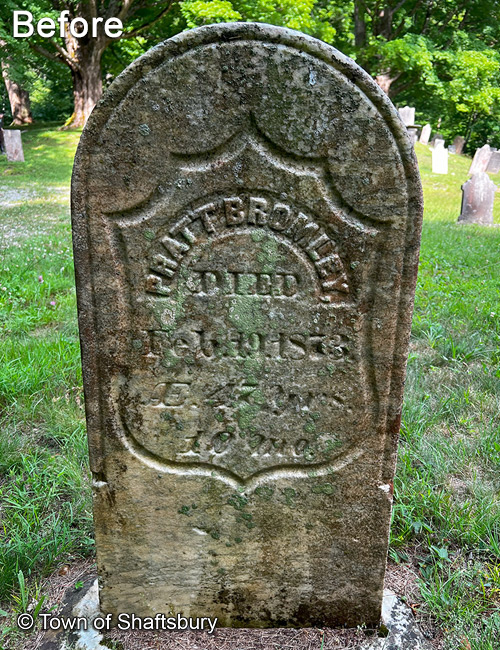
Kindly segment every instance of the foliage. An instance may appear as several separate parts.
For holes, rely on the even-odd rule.
[[[466,150],[470,151],[488,140],[492,146],[500,146],[499,53],[500,23],[490,18],[500,14],[500,0],[445,0],[441,2],[426,0],[279,0],[174,0],[170,8],[168,0],[133,0],[124,14],[126,38],[108,42],[102,53],[102,77],[106,86],[132,61],[153,45],[185,29],[216,22],[243,21],[265,22],[305,32],[332,44],[351,56],[375,78],[398,105],[410,104],[416,107],[417,121],[430,122],[434,131],[439,130],[449,140],[460,134],[467,138]],[[13,7],[32,10],[35,19],[49,15],[55,17],[62,8],[68,6],[73,16],[84,10],[84,0],[3,0],[0,10],[0,38],[10,58],[13,75],[33,91],[33,108],[35,116],[53,119],[68,114],[70,74],[54,61],[65,59],[60,50],[64,43],[48,43],[43,39],[30,39],[31,48],[25,39],[11,39],[9,30]],[[124,8],[124,0],[106,1],[98,5],[104,9],[113,6],[117,16]]]

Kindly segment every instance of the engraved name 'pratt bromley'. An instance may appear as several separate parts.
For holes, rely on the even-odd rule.
[[[413,149],[400,118],[385,95],[361,69],[330,46],[295,32],[263,25],[213,25],[179,35],[140,58],[117,79],[90,118],[79,147],[73,178],[73,227],[88,430],[94,490],[94,511],[102,612],[148,615],[158,612],[217,617],[221,626],[373,625],[379,620],[390,516],[393,477],[421,222],[421,192]]]
[[[310,217],[282,202],[271,202],[264,198],[250,196],[247,201],[239,197],[231,197],[208,203],[183,216],[172,225],[167,236],[160,238],[160,252],[156,252],[149,260],[151,273],[147,279],[147,290],[167,295],[170,289],[164,284],[173,278],[185,254],[197,243],[197,238],[190,226],[199,219],[206,233],[215,235],[222,229],[245,225],[256,227],[266,227],[291,239],[294,244],[306,252],[311,259],[321,280],[321,286],[326,296],[333,291],[349,292],[344,269],[335,245],[324,231]],[[229,277],[226,291],[239,293],[244,282],[238,275],[234,278]],[[271,280],[261,280],[259,290],[256,277],[255,284],[251,286],[251,293],[265,291],[265,287],[271,288]],[[208,276],[206,271],[200,279],[205,290],[210,283],[217,283],[218,278],[215,273]],[[294,275],[289,275],[285,280],[294,283]],[[294,291],[289,287],[290,296]]]

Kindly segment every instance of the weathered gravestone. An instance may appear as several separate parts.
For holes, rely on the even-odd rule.
[[[444,146],[445,141],[437,139],[435,142],[432,152],[432,172],[440,174],[448,174],[448,150]]]
[[[437,144],[435,143],[441,141],[442,139],[443,145],[445,141],[443,137],[440,133],[436,133],[433,137],[430,142],[430,146],[433,147]]]
[[[500,170],[500,151],[496,150],[493,150],[489,161],[486,170],[489,173],[497,174]]]
[[[427,145],[429,142],[429,140],[431,132],[431,126],[430,124],[426,124],[422,129],[419,140],[421,144]]]
[[[496,189],[495,183],[491,180],[486,172],[481,172],[474,175],[462,185],[462,200],[461,213],[458,219],[459,222],[474,223],[484,225],[493,225],[493,206]]]
[[[467,175],[471,175],[477,174],[481,172],[485,172],[488,166],[492,153],[490,146],[486,144],[482,147],[477,149]]]
[[[413,145],[415,145],[418,140],[418,130],[420,127],[420,125],[416,125],[412,126],[408,126],[407,129],[409,137]]]
[[[460,154],[462,153],[465,142],[465,138],[461,136],[456,136],[453,142],[453,146],[455,147],[455,152],[456,154]]]
[[[6,130],[2,130],[3,136],[3,142],[8,162],[24,162],[24,157],[20,130],[14,130],[8,129]]]
[[[294,626],[376,623],[379,618],[388,539],[393,475],[417,263],[422,205],[420,181],[412,146],[395,109],[369,76],[349,59],[318,40],[287,30],[254,23],[204,27],[178,35],[142,56],[116,80],[93,113],[82,136],[74,168],[72,213],[87,416],[94,487],[95,532],[103,612],[146,614],[170,611],[188,616],[217,616],[219,625]]]
[[[404,106],[406,107],[399,109],[399,114],[403,122],[406,126],[410,126],[414,125],[415,121],[415,107]]]

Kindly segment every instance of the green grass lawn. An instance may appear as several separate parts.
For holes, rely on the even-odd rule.
[[[457,224],[463,183],[471,160],[451,155],[449,175],[432,175],[430,149],[417,144],[425,197],[424,227],[397,473],[390,555],[391,561],[410,565],[419,573],[420,612],[435,619],[450,650],[498,650],[500,635],[500,259],[500,229]],[[42,128],[30,130],[23,135],[27,164],[8,164],[0,157],[0,506],[0,607],[11,612],[23,611],[28,601],[41,599],[40,581],[58,564],[93,552],[90,492],[85,433],[68,202],[72,161],[79,134]],[[16,647],[12,627],[4,626],[4,647]],[[496,197],[495,222],[500,224],[500,197]],[[500,174],[492,178],[500,185]]]

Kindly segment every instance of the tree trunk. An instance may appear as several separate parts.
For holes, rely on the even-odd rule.
[[[101,34],[96,38],[87,36],[80,38],[74,37],[66,26],[65,40],[66,50],[64,58],[65,63],[70,67],[73,83],[74,112],[66,123],[64,128],[81,128],[85,126],[87,120],[95,105],[101,97],[103,91],[101,72],[101,58],[107,44],[105,37]]]
[[[19,126],[25,125],[33,123],[33,119],[31,113],[29,93],[15,82],[10,79],[8,75],[8,64],[2,61],[2,72],[11,108],[11,111],[13,119],[13,124]]]
[[[404,89],[401,85],[399,87],[396,85],[393,86],[394,82],[398,80],[403,74],[403,72],[393,73],[389,72],[383,72],[375,77],[375,81],[379,86],[391,99],[397,95],[400,91]]]
[[[80,58],[79,70],[72,70],[73,86],[74,108],[73,114],[66,124],[66,128],[80,128],[84,126],[94,107],[101,97],[102,93],[102,84],[100,60],[101,56],[100,51],[97,56],[90,56],[86,61],[84,56]]]
[[[375,36],[383,36],[387,40],[391,40],[392,34],[392,25],[394,9],[390,6],[386,6],[380,11],[375,23],[375,27],[374,32]]]
[[[375,81],[384,92],[389,96],[391,85],[396,79],[388,74],[380,74],[375,77]]]
[[[356,0],[354,4],[355,41],[355,47],[363,47],[366,43],[366,24],[364,18],[364,14],[362,4],[360,0]]]

